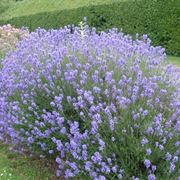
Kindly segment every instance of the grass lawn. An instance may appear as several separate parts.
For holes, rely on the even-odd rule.
[[[9,19],[15,17],[24,16],[38,13],[43,12],[47,12],[59,10],[72,9],[85,6],[92,5],[96,5],[108,3],[123,1],[127,1],[125,0],[24,0],[22,1],[11,3],[11,5],[6,11],[1,14],[1,19]]]
[[[167,60],[168,62],[178,66],[180,66],[180,57],[172,56],[168,56]]]
[[[7,10],[14,2],[14,0],[0,0],[0,15]],[[0,17],[1,17],[2,16],[0,16]]]
[[[54,176],[54,172],[51,170],[50,169],[50,164],[48,163],[43,159],[33,158],[29,158],[28,156],[17,154],[19,153],[14,153],[9,150],[7,145],[0,143],[0,180],[54,180],[57,178]]]

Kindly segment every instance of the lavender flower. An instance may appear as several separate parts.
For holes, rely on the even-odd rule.
[[[144,163],[147,169],[151,166],[151,161],[147,159],[144,161]]]
[[[148,180],[156,180],[156,176],[154,174],[150,174],[148,177]]]

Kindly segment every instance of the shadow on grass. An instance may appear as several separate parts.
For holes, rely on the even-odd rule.
[[[3,180],[52,180],[57,180],[56,176],[55,175],[55,169],[56,165],[46,159],[40,158],[34,156],[32,157],[27,156],[29,155],[19,154],[17,153],[9,150],[9,146],[2,143],[0,143],[0,179]]]

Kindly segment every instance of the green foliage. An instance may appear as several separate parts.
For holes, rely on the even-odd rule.
[[[139,34],[148,34],[152,40],[155,45],[160,45],[166,48],[168,54],[180,55],[180,48],[179,44],[180,40],[180,25],[178,21],[180,17],[178,12],[178,0],[154,0],[152,1],[145,0],[141,1],[136,1],[118,2],[110,4],[99,5],[95,6],[82,7],[75,9],[66,10],[49,12],[44,12],[33,15],[18,17],[10,19],[6,21],[1,21],[0,24],[10,23],[19,27],[24,26],[29,27],[31,31],[39,27],[42,27],[46,29],[54,28],[58,28],[73,23],[77,25],[83,18],[85,15],[88,19],[88,23],[92,26],[96,27],[100,31],[105,31],[112,27],[116,27],[119,29],[123,29],[124,32],[135,35],[138,31]]]

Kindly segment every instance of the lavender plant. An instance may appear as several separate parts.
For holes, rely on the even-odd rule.
[[[87,25],[83,28],[75,27],[73,35],[68,27],[58,30],[50,30],[38,29],[18,44],[16,50],[12,53],[7,55],[3,62],[3,68],[0,73],[0,136],[2,140],[11,140],[16,144],[27,145],[34,152],[38,152],[54,159],[57,163],[58,169],[56,174],[68,178],[104,180],[109,179],[146,179],[150,180],[161,179],[178,179],[180,143],[179,139],[180,123],[180,104],[178,94],[178,89],[175,84],[169,68],[163,68],[163,61],[166,56],[163,48],[151,46],[151,42],[145,34],[142,39],[133,40],[131,36],[125,35],[114,28],[107,33],[97,34],[94,27],[91,31]]]

